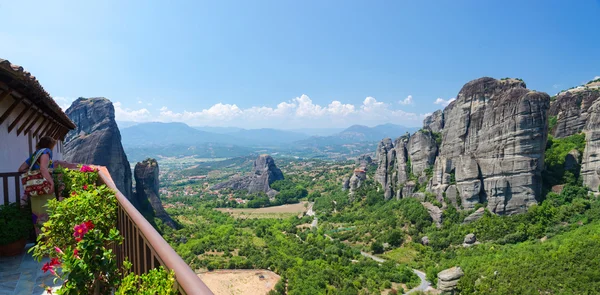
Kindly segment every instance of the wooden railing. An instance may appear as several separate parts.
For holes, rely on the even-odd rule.
[[[3,202],[5,204],[16,202],[20,202],[19,201],[21,194],[21,190],[20,177],[21,173],[15,172],[8,173],[0,173],[0,181],[2,184],[2,198],[0,198]],[[14,198],[9,197],[13,194]]]
[[[190,295],[213,294],[197,275],[184,261],[130,202],[116,187],[110,175],[105,167],[99,167],[99,181],[115,191],[119,206],[118,213],[117,227],[124,238],[124,242],[113,249],[116,253],[119,266],[122,266],[123,261],[126,259],[132,263],[132,271],[137,274],[143,274],[156,267],[162,266],[169,270],[173,270],[175,274],[176,286],[181,294]]]

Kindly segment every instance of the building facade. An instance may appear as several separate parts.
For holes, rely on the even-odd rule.
[[[68,131],[75,128],[74,124],[39,83],[35,77],[21,67],[10,63],[8,60],[0,59],[0,204],[7,202],[14,202],[18,200],[22,191],[17,171],[19,167],[35,150],[35,146],[39,138],[43,136],[51,136],[56,139],[57,143],[53,151],[53,160],[62,160],[63,140]]]

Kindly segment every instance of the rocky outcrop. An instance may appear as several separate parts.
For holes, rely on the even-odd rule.
[[[554,137],[563,138],[581,132],[586,126],[590,117],[590,109],[595,102],[600,99],[600,82],[592,82],[557,94],[553,99],[548,112],[548,116],[556,120],[550,132]]]
[[[444,270],[438,273],[438,281],[437,285],[438,289],[442,291],[449,292],[453,291],[456,287],[460,278],[465,274],[460,267],[454,267],[449,269]]]
[[[161,201],[159,197],[159,167],[157,161],[154,159],[147,159],[137,163],[135,167],[134,172],[136,187],[136,192],[135,194],[136,202],[141,205],[137,209],[145,216],[154,216],[160,219],[165,224],[177,230],[177,225],[164,209]]]
[[[444,115],[442,110],[438,110],[433,113],[425,118],[423,122],[423,128],[427,129],[433,132],[439,133],[444,127]]]
[[[407,135],[397,138],[392,145],[391,139],[387,138],[381,141],[378,146],[376,161],[378,165],[375,177],[375,180],[381,184],[384,191],[384,196],[386,200],[391,199],[394,195],[396,198],[411,197],[417,184],[425,186],[429,178],[424,172],[428,168],[433,166],[438,149],[437,144],[431,132],[427,130],[421,130],[412,135]],[[411,176],[415,177],[416,181],[410,180]]]
[[[600,184],[600,99],[592,105],[589,110],[589,117],[584,128],[584,131],[586,135],[586,144],[582,158],[581,169],[580,175],[583,181],[583,184],[594,191],[598,192]]]
[[[370,155],[366,154],[363,154],[356,159],[355,162],[358,167],[364,168],[368,168],[373,165],[374,165],[373,160]]]
[[[344,191],[349,189],[350,187],[350,177],[345,177],[342,182],[342,190],[344,190]]]
[[[474,212],[468,216],[463,220],[462,224],[467,224],[475,221],[484,216],[485,210],[483,207],[481,207]]]
[[[463,209],[471,209],[478,203],[487,203],[490,211],[499,214],[511,214],[525,212],[529,206],[537,203],[536,199],[541,193],[541,172],[543,168],[543,157],[547,135],[547,112],[550,100],[547,94],[528,90],[524,82],[514,79],[497,80],[492,78],[481,78],[468,83],[462,88],[457,97],[444,111],[444,127],[442,131],[442,143],[436,160],[434,173],[430,189],[437,193],[445,191],[455,181]]]
[[[477,242],[475,234],[471,233],[469,234],[467,234],[464,239],[463,244],[464,247],[469,247],[473,245]]]
[[[271,196],[276,193],[276,192],[269,187],[275,181],[284,179],[283,173],[281,171],[276,165],[273,159],[270,155],[262,154],[254,162],[252,175],[247,176],[237,177],[225,182],[214,185],[212,189],[217,189],[228,188],[236,190],[246,190],[250,193],[264,192]]]
[[[437,227],[441,227],[442,221],[442,209],[436,206],[429,202],[422,202],[421,204],[426,208],[433,221],[434,221]]]
[[[438,150],[436,142],[431,132],[424,130],[419,130],[410,137],[406,148],[408,153],[411,165],[410,170],[414,175],[419,176],[429,167],[433,167]]]
[[[130,166],[121,143],[121,136],[117,125],[115,121],[115,113],[113,105],[110,100],[103,98],[80,98],[75,101],[72,104],[65,112],[75,124],[77,128],[69,132],[65,138],[65,142],[63,156],[66,161],[75,163],[90,164],[106,166],[116,186],[136,207],[139,206],[132,194],[132,175]]]

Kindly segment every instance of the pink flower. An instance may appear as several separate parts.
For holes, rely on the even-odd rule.
[[[94,171],[96,170],[91,167],[86,165],[82,165],[80,169],[80,172],[88,173],[89,172],[96,172]]]
[[[60,265],[61,264],[59,260],[57,259],[59,258],[52,258],[50,264],[52,266]]]
[[[53,267],[50,264],[50,262],[46,263],[45,263],[42,268],[42,269],[44,272],[45,273]]]
[[[73,236],[77,239],[75,240],[79,242],[88,231],[93,229],[94,228],[94,224],[90,221],[87,221],[83,223],[75,226],[74,227],[74,231]]]
[[[60,254],[64,254],[62,250],[59,248],[55,246],[56,247],[54,247],[56,252]]]
[[[78,249],[75,249],[73,253],[73,256],[79,259],[80,257],[78,255],[78,251],[79,253]]]
[[[87,184],[85,185],[83,185],[83,190],[87,190],[88,188]]]

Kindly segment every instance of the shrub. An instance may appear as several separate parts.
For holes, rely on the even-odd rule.
[[[0,245],[6,245],[22,239],[27,238],[32,228],[31,212],[28,213],[26,209],[21,207],[19,203],[8,204],[0,205]]]
[[[177,294],[174,288],[174,284],[175,280],[173,271],[167,272],[162,266],[158,269],[152,269],[147,273],[140,276],[136,275],[133,273],[128,274],[123,280],[115,295],[133,295],[135,294],[152,295],[158,294],[171,295]]]

